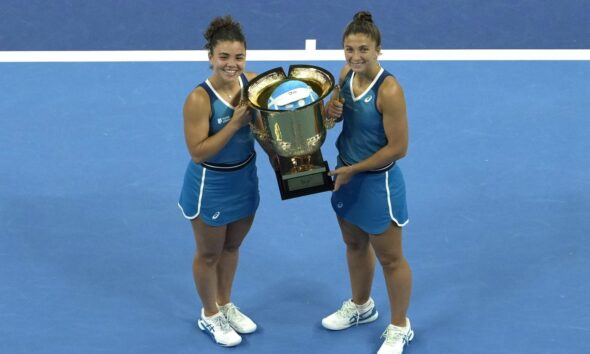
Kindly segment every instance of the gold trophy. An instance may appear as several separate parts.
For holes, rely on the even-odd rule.
[[[281,67],[269,70],[259,75],[250,81],[246,90],[247,101],[248,105],[261,113],[262,121],[262,129],[257,129],[252,125],[254,135],[263,144],[270,147],[278,156],[279,164],[276,174],[282,200],[325,191],[333,190],[333,180],[328,176],[329,168],[327,162],[323,159],[320,149],[326,137],[326,128],[333,127],[333,120],[323,118],[323,99],[330,94],[334,87],[334,79],[331,73],[322,68],[309,65],[290,65],[287,76]],[[291,110],[276,110],[268,108],[268,100],[276,87],[287,80],[300,80],[307,84],[317,94],[318,99],[308,105]]]

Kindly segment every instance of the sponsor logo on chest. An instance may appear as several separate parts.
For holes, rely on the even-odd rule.
[[[231,116],[224,116],[226,117],[221,117],[217,119],[217,123],[220,125],[223,125],[227,123],[231,118]]]

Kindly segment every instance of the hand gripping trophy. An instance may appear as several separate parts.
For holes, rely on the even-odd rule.
[[[326,137],[326,129],[334,126],[333,120],[323,118],[323,99],[329,95],[334,88],[334,79],[331,73],[319,67],[308,65],[290,65],[287,76],[281,67],[264,72],[250,81],[246,91],[247,104],[262,114],[262,129],[257,129],[252,125],[254,135],[261,143],[271,147],[278,157],[279,162],[276,174],[282,200],[334,189],[332,179],[328,176],[329,168],[327,162],[323,159],[320,148]]]

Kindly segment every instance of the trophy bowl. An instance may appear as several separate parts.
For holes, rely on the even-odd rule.
[[[257,139],[262,141],[274,151],[279,157],[279,169],[276,174],[283,199],[330,190],[333,186],[331,178],[327,174],[329,169],[321,154],[321,147],[326,137],[326,131],[325,120],[323,116],[323,100],[334,90],[334,78],[331,73],[320,67],[308,65],[291,65],[286,75],[281,67],[269,70],[257,76],[250,81],[246,89],[246,98],[249,106],[260,112],[262,123],[261,131],[253,130]],[[286,81],[294,79],[302,81],[308,85],[318,96],[317,100],[307,105],[290,110],[276,110],[268,108],[268,100],[277,86]]]

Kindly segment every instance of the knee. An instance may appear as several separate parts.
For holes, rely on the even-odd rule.
[[[363,252],[368,250],[369,243],[367,242],[362,241],[358,240],[345,240],[346,247],[348,251],[357,252]]]
[[[226,244],[225,246],[224,244],[223,251],[226,253],[234,253],[238,252],[240,245],[238,244]]]
[[[197,264],[208,267],[212,267],[216,266],[220,258],[220,254],[209,252],[201,252],[197,251],[194,258],[194,262]]]
[[[404,256],[400,254],[396,254],[390,253],[392,254],[387,254],[379,255],[378,258],[379,262],[384,269],[388,269],[393,270],[397,269],[401,266],[402,266],[405,261]]]

